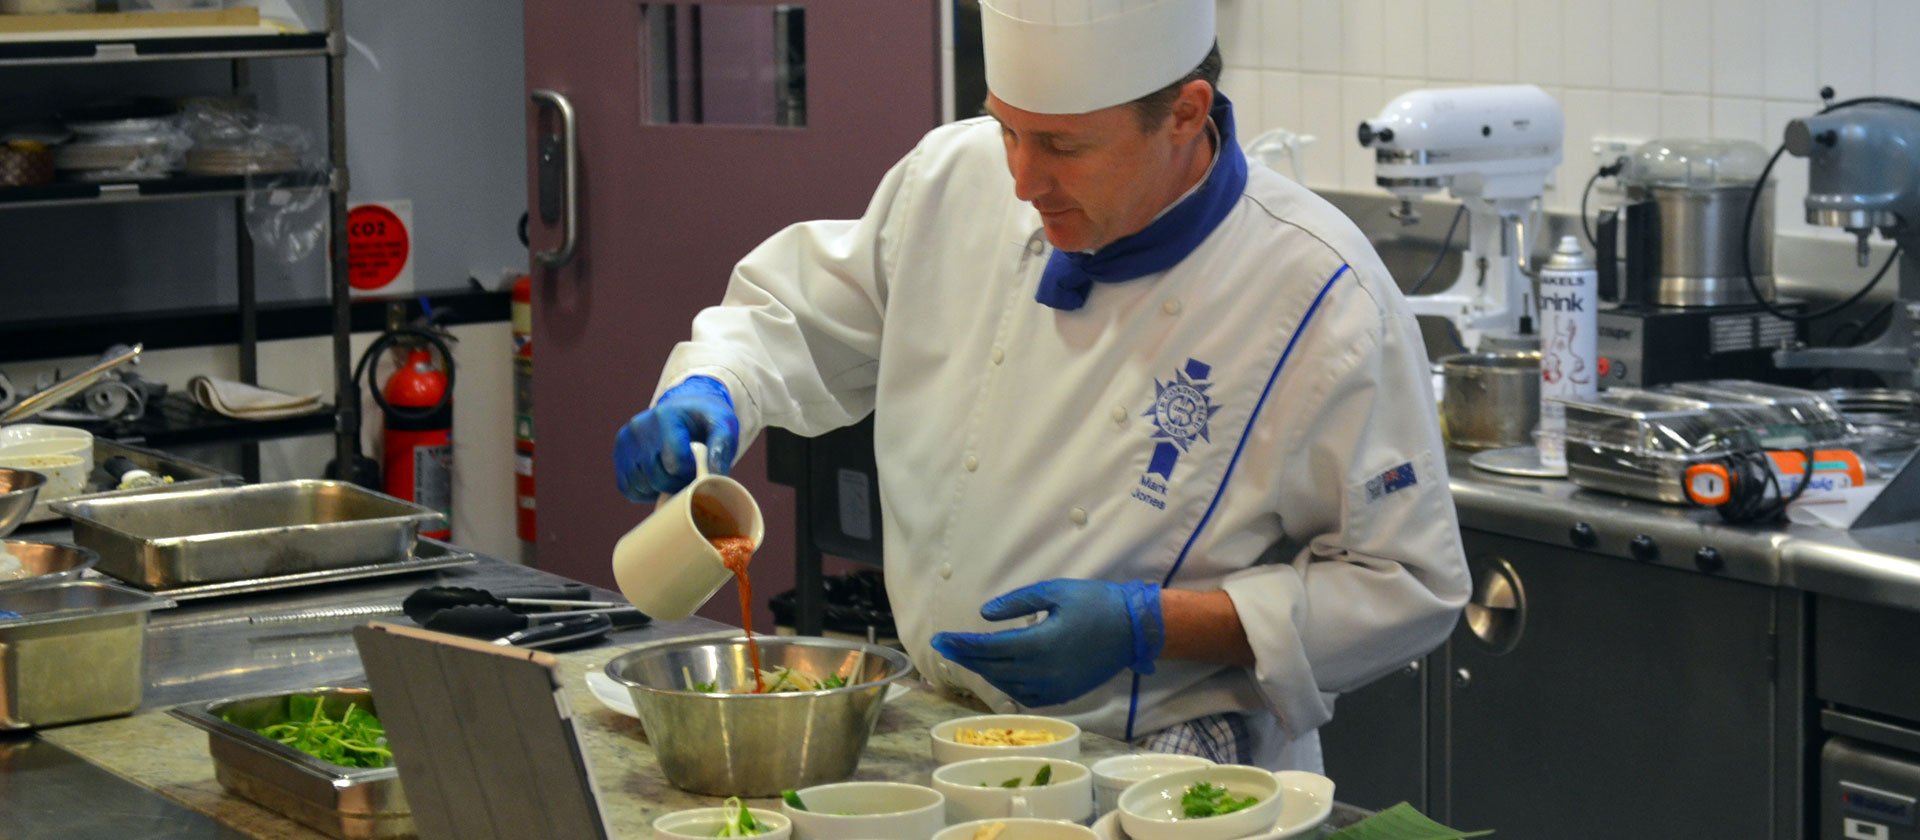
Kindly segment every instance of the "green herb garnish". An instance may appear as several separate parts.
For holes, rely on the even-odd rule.
[[[807,811],[809,810],[799,796],[796,790],[790,789],[784,789],[781,794],[783,799],[788,806],[799,811]]]
[[[1030,786],[1037,787],[1047,786],[1050,782],[1052,773],[1050,764],[1043,764],[1037,772],[1031,782],[1024,782],[1021,777],[1015,777],[1004,780],[999,783],[999,787],[1012,789]],[[987,782],[981,782],[980,787],[991,787]]]
[[[1257,797],[1249,796],[1243,799],[1235,799],[1225,787],[1203,782],[1187,787],[1182,797],[1182,808],[1187,818],[1201,818],[1224,815],[1250,807],[1258,801]]]
[[[838,674],[834,674],[819,683],[818,687],[820,690],[833,689],[845,687],[848,683],[846,678]]]
[[[256,729],[258,733],[332,764],[347,767],[375,768],[388,767],[392,762],[392,753],[388,748],[382,725],[375,715],[349,702],[338,720],[328,717],[324,698],[304,695],[294,695],[287,698],[288,721]]]
[[[694,692],[699,693],[718,693],[717,682],[712,681],[700,682],[693,683],[691,687]]]
[[[725,811],[725,821],[716,837],[744,837],[761,835],[765,827],[756,821],[745,804],[737,797],[730,797],[722,804]],[[792,790],[785,792],[792,795]]]

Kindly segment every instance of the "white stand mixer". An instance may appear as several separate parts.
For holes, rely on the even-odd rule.
[[[1397,216],[1410,225],[1416,218],[1413,200],[1445,188],[1466,207],[1470,239],[1458,278],[1443,292],[1407,298],[1415,314],[1445,317],[1455,325],[1465,346],[1477,348],[1486,336],[1500,342],[1529,340],[1516,337],[1533,290],[1527,265],[1530,219],[1538,209],[1547,180],[1562,161],[1563,119],[1560,104],[1540,88],[1526,85],[1414,90],[1391,101],[1375,119],[1359,124],[1359,144],[1376,152],[1376,183],[1401,199]]]

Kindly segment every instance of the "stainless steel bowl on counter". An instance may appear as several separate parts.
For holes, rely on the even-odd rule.
[[[98,581],[74,581],[37,588],[0,590],[0,617],[0,629],[0,730],[23,729],[130,714],[138,708],[143,698],[146,627],[151,610],[173,606],[175,602],[117,585]]]
[[[217,780],[224,789],[330,836],[344,840],[382,840],[415,836],[415,826],[395,767],[355,768],[335,765],[258,733],[257,729],[288,721],[288,698],[299,695],[323,698],[325,710],[337,717],[349,704],[377,714],[370,690],[362,688],[317,688],[309,690],[229,699],[180,707],[172,711],[173,716],[206,731]]]
[[[849,677],[846,688],[772,694],[723,694],[728,688],[752,685],[753,667],[743,638],[678,640],[640,648],[617,657],[605,666],[608,676],[627,687],[668,781],[682,790],[717,796],[775,796],[783,790],[843,780],[853,773],[878,718],[887,686],[911,671],[911,663],[901,651],[865,643],[809,637],[759,637],[763,670],[790,668],[815,679],[835,674]],[[695,683],[714,683],[723,692],[701,693],[692,690]]]
[[[85,571],[97,564],[98,554],[88,549],[65,543],[4,539],[0,539],[0,590],[30,588],[78,580]]]
[[[10,534],[28,515],[37,499],[39,490],[46,482],[45,476],[37,472],[22,469],[0,468],[0,538]]]

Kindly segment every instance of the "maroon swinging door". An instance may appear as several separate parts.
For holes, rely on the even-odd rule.
[[[663,362],[700,308],[719,302],[734,261],[764,238],[796,220],[857,217],[886,169],[939,120],[939,0],[819,0],[789,4],[717,0],[691,5],[608,0],[526,0],[525,41],[535,352],[534,384],[539,566],[562,575],[611,587],[610,550],[616,539],[652,509],[627,502],[616,490],[610,456],[615,429],[649,400]],[[763,446],[756,444],[732,470],[761,502],[768,535],[754,565],[757,600],[791,586],[794,556],[792,491],[767,482]],[[737,624],[737,600],[724,592],[708,604],[708,615]],[[786,121],[787,125],[723,125],[715,121]],[[770,90],[781,96],[771,108],[763,100]]]

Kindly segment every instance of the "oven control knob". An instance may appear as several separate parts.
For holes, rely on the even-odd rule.
[[[1646,534],[1641,534],[1634,537],[1629,544],[1630,552],[1635,559],[1645,562],[1651,562],[1659,559],[1659,549],[1657,544],[1651,536]]]
[[[1569,540],[1574,546],[1582,548],[1592,548],[1597,542],[1597,535],[1594,529],[1588,522],[1578,522],[1569,529]]]
[[[1711,574],[1724,571],[1726,564],[1721,552],[1716,548],[1711,546],[1704,546],[1697,550],[1694,556],[1695,565],[1700,571]]]

